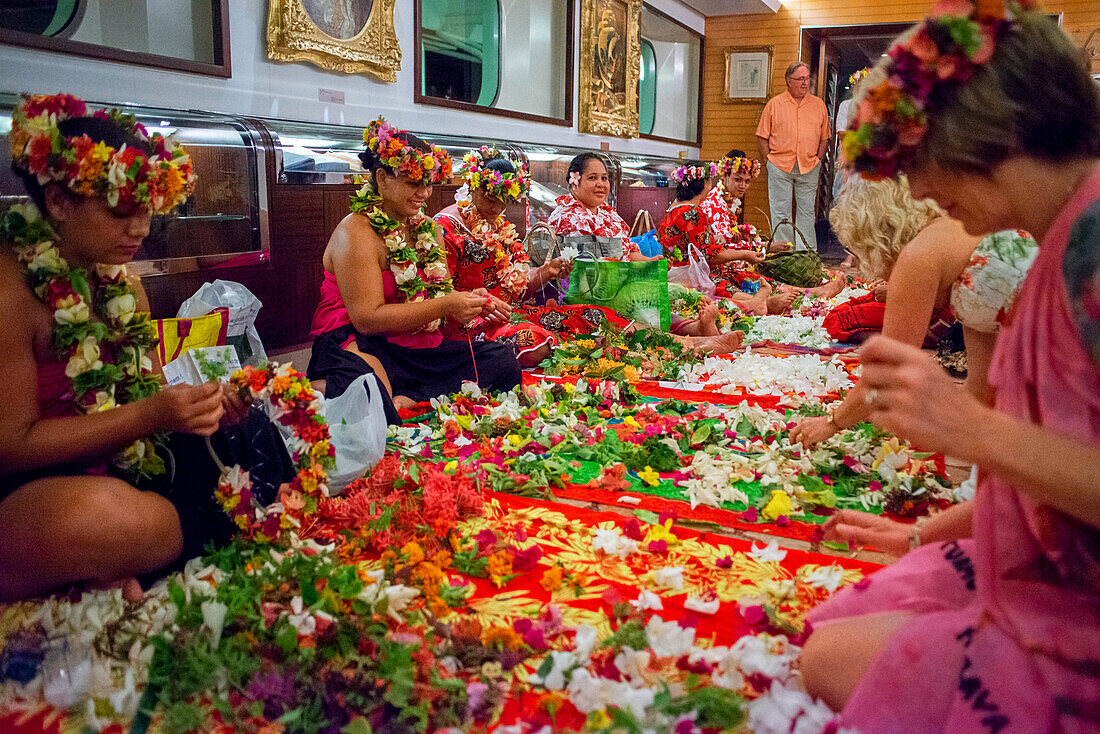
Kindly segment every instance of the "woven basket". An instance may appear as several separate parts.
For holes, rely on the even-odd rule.
[[[780,282],[802,288],[808,288],[820,285],[824,274],[822,263],[818,255],[812,250],[770,253],[766,256],[764,261],[756,266],[758,272],[767,277]]]
[[[555,256],[559,247],[558,237],[552,228],[545,222],[536,222],[528,231],[524,240],[524,245],[530,261],[535,268],[547,263]]]

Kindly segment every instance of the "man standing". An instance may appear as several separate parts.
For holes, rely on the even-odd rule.
[[[804,240],[796,241],[789,225],[784,225],[777,230],[776,239],[794,241],[796,249],[818,249],[814,227],[816,195],[820,171],[820,162],[830,138],[830,129],[827,109],[823,100],[809,93],[810,69],[804,62],[794,62],[785,72],[786,91],[767,102],[756,132],[761,157],[767,160],[769,202],[773,226],[784,219],[793,219]],[[797,216],[792,216],[792,198]]]

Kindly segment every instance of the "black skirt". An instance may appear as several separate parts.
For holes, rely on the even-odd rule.
[[[334,397],[343,393],[351,383],[362,374],[374,372],[364,360],[341,347],[353,334],[359,350],[378,359],[386,373],[395,395],[402,395],[419,402],[460,391],[463,381],[477,382],[485,391],[507,391],[521,383],[522,371],[512,350],[506,345],[490,341],[476,342],[444,340],[438,347],[415,349],[395,345],[383,336],[358,334],[350,324],[318,336],[315,340],[307,374],[310,379],[326,379],[326,397]],[[384,390],[388,418],[390,424],[399,424],[400,420]]]

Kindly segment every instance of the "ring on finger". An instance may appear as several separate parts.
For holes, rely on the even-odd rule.
[[[878,390],[875,388],[870,388],[865,397],[865,401],[868,406],[874,407],[878,397]]]

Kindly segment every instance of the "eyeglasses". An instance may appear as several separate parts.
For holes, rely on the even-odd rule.
[[[810,81],[810,76],[805,76],[803,77],[791,77],[789,81],[801,83]]]

